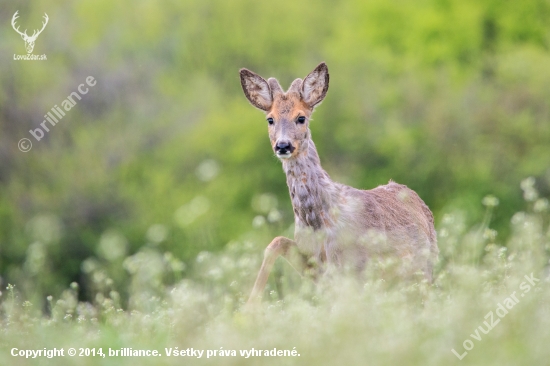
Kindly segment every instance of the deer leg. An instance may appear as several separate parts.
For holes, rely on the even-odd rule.
[[[291,248],[296,246],[296,242],[285,237],[277,237],[266,247],[264,254],[264,258],[259,272],[252,291],[246,306],[252,305],[261,301],[261,297],[267,282],[270,273],[277,258],[281,256],[288,260],[292,267],[300,273],[302,273],[305,263],[301,255],[296,256],[291,254]]]

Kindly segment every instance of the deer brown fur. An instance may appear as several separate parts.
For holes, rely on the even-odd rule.
[[[372,260],[390,257],[398,259],[401,267],[399,273],[407,277],[417,271],[422,271],[428,280],[432,281],[432,267],[439,254],[432,212],[416,193],[405,186],[391,181],[387,184],[370,190],[360,190],[333,181],[323,169],[309,128],[310,117],[314,109],[326,96],[329,83],[329,73],[325,63],[321,63],[304,80],[296,79],[285,93],[275,78],[266,80],[245,68],[240,70],[242,88],[250,103],[265,112],[271,144],[276,156],[281,160],[286,177],[295,217],[295,231],[294,240],[282,237],[275,238],[266,249],[263,262],[249,300],[252,304],[260,299],[270,272],[277,257],[283,255],[299,270],[304,269],[306,261],[312,259],[321,265],[353,269],[360,271]],[[289,255],[294,246],[305,260],[299,261]]]

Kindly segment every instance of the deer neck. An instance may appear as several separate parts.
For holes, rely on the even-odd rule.
[[[303,227],[308,227],[317,230],[331,225],[332,221],[330,213],[337,201],[338,190],[335,183],[331,180],[328,174],[322,169],[317,151],[313,142],[310,138],[303,142],[308,145],[301,152],[291,159],[283,160],[283,166],[287,179],[287,183],[294,211],[296,224]]]

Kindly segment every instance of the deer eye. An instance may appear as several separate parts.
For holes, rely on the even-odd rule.
[[[300,123],[304,123],[306,118],[304,116],[300,116],[299,118],[298,116],[297,122]]]
[[[273,118],[267,118],[267,121],[269,125],[273,125],[274,121]]]

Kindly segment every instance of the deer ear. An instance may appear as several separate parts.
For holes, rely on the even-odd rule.
[[[272,92],[267,81],[260,76],[247,69],[244,68],[240,70],[241,84],[245,95],[252,105],[264,111],[268,111],[271,107],[273,100]]]
[[[318,104],[322,102],[325,97],[328,90],[329,82],[329,77],[328,68],[326,64],[322,61],[303,81],[301,91],[302,100],[312,108]]]

